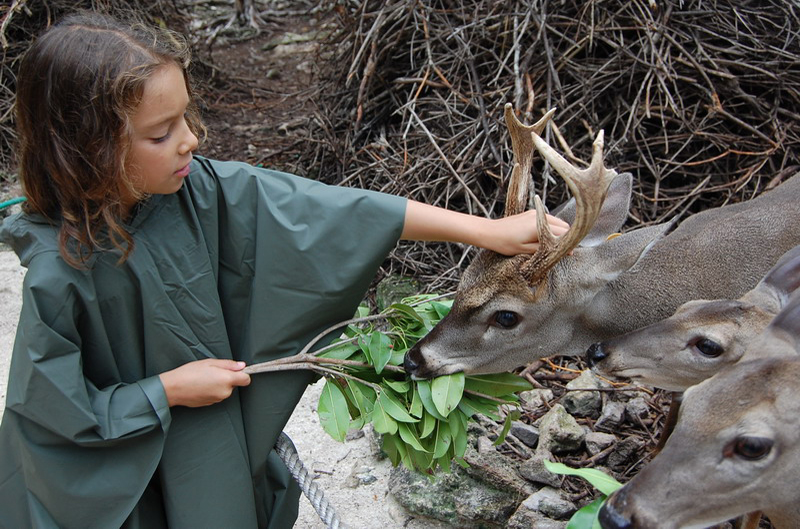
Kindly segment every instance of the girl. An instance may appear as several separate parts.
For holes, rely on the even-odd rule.
[[[272,448],[311,376],[303,372],[279,372],[250,377],[241,371],[244,366],[293,354],[323,329],[352,315],[377,269],[398,238],[465,242],[511,255],[535,250],[537,237],[534,212],[498,220],[473,217],[374,192],[329,186],[283,173],[193,156],[201,130],[187,73],[188,49],[176,35],[153,28],[124,25],[104,16],[86,14],[69,17],[43,35],[26,54],[18,75],[17,113],[21,181],[28,200],[23,213],[4,222],[1,234],[28,268],[0,438],[0,527],[188,527],[291,527],[296,516],[298,489]],[[555,235],[565,232],[566,224],[550,218]]]

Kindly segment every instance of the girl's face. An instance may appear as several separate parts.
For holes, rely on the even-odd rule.
[[[167,64],[157,69],[145,83],[142,101],[131,117],[132,132],[131,137],[131,148],[125,165],[136,190],[146,194],[170,194],[179,190],[188,174],[192,153],[198,146],[198,139],[190,130],[185,119],[185,114],[190,101],[186,88],[182,71],[177,65]],[[123,198],[123,208],[126,215],[136,202],[136,197]]]

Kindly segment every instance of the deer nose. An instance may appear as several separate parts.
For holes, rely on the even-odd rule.
[[[593,367],[608,356],[604,348],[602,343],[598,342],[591,345],[588,349],[586,353],[586,359],[591,368]]]
[[[405,354],[404,359],[404,368],[407,374],[412,375],[416,372],[419,367],[421,359],[421,356],[416,348],[413,348]],[[415,356],[419,358],[414,359]]]
[[[606,502],[598,513],[598,521],[603,529],[630,529],[634,527],[634,522],[625,515],[617,510],[613,501],[606,501]]]

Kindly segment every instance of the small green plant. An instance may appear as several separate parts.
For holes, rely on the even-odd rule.
[[[404,299],[376,315],[372,315],[362,306],[355,318],[338,326],[347,325],[342,335],[328,346],[311,353],[307,352],[313,342],[300,353],[292,357],[248,367],[250,373],[278,369],[313,369],[326,378],[318,405],[318,412],[323,429],[335,440],[344,441],[348,430],[362,428],[369,422],[381,436],[383,449],[394,465],[402,464],[410,469],[432,474],[439,467],[449,472],[452,461],[466,467],[463,457],[467,447],[467,428],[474,415],[482,414],[498,421],[502,420],[500,406],[516,408],[518,404],[517,393],[532,387],[526,380],[512,373],[472,376],[458,373],[427,380],[411,380],[401,367],[406,352],[449,312],[452,303],[428,294]],[[505,423],[496,444],[503,441],[512,420],[519,417],[519,411],[511,409],[505,413]],[[375,321],[386,320],[386,326],[376,327]]]
[[[600,510],[607,497],[622,486],[616,479],[599,470],[591,468],[572,468],[560,463],[545,460],[544,465],[551,472],[558,474],[578,476],[586,480],[603,494],[602,496],[589,503],[576,512],[568,522],[567,529],[601,529],[597,518]]]

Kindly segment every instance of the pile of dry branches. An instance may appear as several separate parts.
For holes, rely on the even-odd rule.
[[[328,44],[323,67],[326,79],[319,105],[318,148],[305,164],[322,164],[328,181],[377,189],[476,214],[498,216],[502,211],[505,178],[509,172],[510,146],[501,115],[504,103],[512,102],[523,120],[531,123],[553,106],[557,128],[548,131],[548,140],[580,161],[589,159],[592,139],[599,129],[605,129],[607,166],[634,173],[635,185],[631,224],[658,222],[676,215],[751,197],[800,169],[800,7],[784,0],[748,1],[637,0],[536,2],[522,1],[367,0],[346,2],[336,7],[340,29]],[[431,255],[442,248],[414,244],[396,255],[400,271],[449,285],[465,255]],[[543,167],[534,168],[534,188],[551,208],[565,199],[564,186]]]

